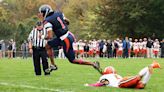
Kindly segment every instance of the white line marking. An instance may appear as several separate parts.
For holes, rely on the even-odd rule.
[[[27,85],[20,85],[12,84],[4,82],[0,82],[0,85],[6,86],[17,87],[26,88],[30,89],[43,90],[55,92],[74,92],[72,91],[66,91],[58,89],[55,89],[43,87],[38,87]]]

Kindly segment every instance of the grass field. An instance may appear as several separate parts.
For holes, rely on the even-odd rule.
[[[124,89],[114,88],[104,87],[100,88],[88,87],[82,86],[86,83],[94,83],[99,79],[100,75],[100,74],[91,67],[88,66],[76,65],[70,63],[66,60],[62,59],[57,59],[56,62],[59,68],[58,71],[53,72],[52,71],[51,76],[43,76],[45,75],[40,76],[36,76],[34,75],[32,59],[30,58],[26,60],[25,60],[19,58],[15,59],[0,59],[0,92],[164,92],[164,70],[162,69],[155,69],[153,75],[152,75],[150,80],[145,89],[141,90],[131,89]],[[154,59],[91,59],[89,60],[93,61],[97,60],[100,61],[102,68],[106,68],[105,67],[110,65],[114,66],[119,74],[123,76],[127,76],[138,74],[139,70],[151,63]],[[161,67],[164,67],[164,59],[155,59],[156,60],[161,64]]]

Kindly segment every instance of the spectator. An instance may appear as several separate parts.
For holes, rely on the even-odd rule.
[[[12,42],[12,46],[13,58],[17,57],[16,56],[16,43],[13,39]]]
[[[107,57],[109,58],[113,57],[113,51],[112,46],[113,48],[112,42],[113,41],[109,40],[107,42]]]
[[[113,57],[116,57],[117,56],[118,44],[118,43],[115,39],[113,45],[114,46],[113,55]]]
[[[164,58],[164,38],[161,42],[161,46],[160,44],[161,50],[161,57]]]
[[[24,58],[27,59],[28,51],[28,44],[25,40],[24,42],[21,46],[22,54],[23,60]]]
[[[87,58],[89,57],[89,49],[90,49],[88,44],[85,40],[84,52],[84,57]]]
[[[13,41],[12,38],[9,42],[9,45],[7,46],[8,48],[8,58],[13,58],[13,48],[12,43],[13,45]]]
[[[106,57],[107,55],[107,43],[105,42],[103,46],[103,57]]]
[[[2,53],[2,57],[5,58],[6,48],[4,40],[2,40],[2,49],[1,47]]]
[[[151,39],[149,37],[148,40],[146,47],[147,47],[147,58],[151,58],[152,56],[152,49],[153,43]]]
[[[65,58],[64,51],[63,52],[63,47],[61,45],[59,48],[58,58],[63,59]]]
[[[99,52],[99,57],[103,57],[103,51],[104,43],[102,39],[99,44],[99,48],[100,54]]]
[[[129,56],[128,50],[130,49],[130,44],[127,36],[126,38],[125,36],[125,40],[123,40],[123,58],[128,58]]]
[[[2,58],[2,40],[0,40],[0,58]]]
[[[132,38],[129,38],[129,41],[130,47],[128,51],[129,55],[129,59],[131,56],[132,58],[133,46]]]

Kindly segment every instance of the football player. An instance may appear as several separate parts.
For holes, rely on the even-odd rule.
[[[50,67],[47,71],[47,72],[51,72],[52,70],[56,70],[57,68],[56,64],[54,63],[53,56],[53,52],[52,48],[55,47],[62,46],[64,51],[65,56],[66,56],[71,63],[75,64],[86,65],[93,66],[96,70],[101,71],[101,69],[99,63],[100,62],[90,62],[82,60],[79,60],[75,58],[75,53],[73,49],[73,43],[75,40],[75,39],[71,32],[68,31],[68,26],[69,22],[67,18],[66,18],[62,12],[58,11],[56,12],[52,10],[51,6],[47,5],[42,5],[39,9],[39,14],[38,14],[43,20],[44,25],[44,29],[47,30],[48,34],[46,37],[42,37],[46,39],[52,39],[48,41],[46,47],[49,58],[50,56],[51,63],[53,67]],[[54,34],[57,37],[53,37]]]
[[[149,80],[152,74],[154,68],[160,68],[160,66],[158,62],[154,61],[153,63],[146,67],[141,70],[137,75],[129,77],[124,77],[124,78],[117,74],[116,70],[114,69],[115,68],[110,66],[105,68],[102,74],[103,74],[100,78],[98,82],[93,84],[85,84],[85,86],[99,87],[106,86],[110,87],[125,88],[132,88],[141,89],[145,88],[145,87]]]

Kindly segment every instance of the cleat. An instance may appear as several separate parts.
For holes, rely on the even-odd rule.
[[[154,68],[161,68],[159,63],[157,61],[153,61],[152,66]]]
[[[56,65],[50,65],[50,67],[44,71],[47,73],[49,73],[53,71],[58,69]]]
[[[96,62],[94,62],[93,66],[101,75],[102,73],[102,69],[100,68],[100,64],[97,60]]]

